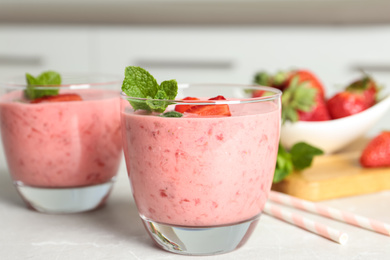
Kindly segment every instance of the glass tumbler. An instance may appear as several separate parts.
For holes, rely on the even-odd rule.
[[[232,251],[245,243],[255,227],[268,197],[273,178],[279,141],[281,110],[281,91],[267,87],[240,85],[215,84],[184,84],[179,86],[178,100],[152,100],[130,97],[123,93],[121,103],[122,133],[126,164],[134,199],[140,216],[148,233],[158,246],[171,252],[188,255],[211,255]],[[196,107],[197,111],[210,109],[218,111],[229,108],[231,116],[198,114],[184,112],[182,117],[164,117],[158,113],[132,109],[133,102],[165,102],[169,105],[166,111],[171,111],[180,106],[185,109]],[[250,93],[256,90],[264,92],[264,97],[251,98]],[[226,100],[208,100],[219,95],[225,96]],[[186,97],[196,97],[200,100],[182,100]]]
[[[65,75],[62,79],[62,84],[57,86],[34,86],[35,91],[58,90],[59,94],[54,97],[31,101],[25,98],[25,92],[28,87],[24,78],[16,79],[1,84],[0,111],[1,136],[9,171],[17,190],[28,206],[40,212],[51,213],[71,213],[92,210],[104,204],[113,186],[121,158],[122,151],[120,123],[120,98],[119,91],[121,84],[121,79],[113,76],[91,75]],[[78,95],[79,100],[66,101],[68,95]]]

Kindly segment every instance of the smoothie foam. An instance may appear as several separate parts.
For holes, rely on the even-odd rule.
[[[266,102],[250,106],[240,105],[240,111],[235,111],[234,105],[230,106],[232,117],[195,117],[169,118],[145,115],[125,109],[122,113],[122,123],[125,158],[134,196],[139,212],[143,218],[166,224],[189,226],[215,226],[248,220],[259,215],[264,207],[272,182],[279,137],[280,111],[274,104]],[[253,107],[259,110],[254,112]]]
[[[15,101],[21,95],[20,91],[11,92],[1,97],[0,102],[0,117],[2,138],[9,169],[14,181],[19,181],[28,186],[43,187],[74,187],[94,185],[107,182],[116,175],[121,156],[121,143],[119,101],[118,93],[114,91],[85,89],[76,91],[84,101],[59,102],[32,104]]]

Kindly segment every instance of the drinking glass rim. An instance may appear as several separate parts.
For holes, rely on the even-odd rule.
[[[212,83],[185,83],[181,84],[178,84],[179,88],[185,89],[190,86],[229,87],[239,87],[243,89],[252,90],[262,90],[275,93],[272,95],[262,97],[240,98],[235,98],[232,100],[188,100],[176,99],[172,100],[166,99],[160,99],[142,98],[127,96],[122,90],[120,94],[122,99],[128,100],[141,101],[154,101],[176,103],[192,105],[206,105],[227,104],[231,104],[252,103],[259,102],[272,101],[278,99],[282,95],[282,91],[276,88],[251,84],[234,84]]]
[[[55,85],[28,85],[27,82],[23,83],[19,83],[24,79],[25,81],[25,76],[17,76],[6,79],[0,80],[0,88],[17,89],[24,89],[28,86],[32,86],[38,89],[52,89],[53,87],[67,89],[81,89],[90,88],[96,86],[100,86],[118,84],[122,84],[123,79],[119,75],[113,74],[89,73],[63,73],[60,78],[64,79],[85,80],[85,82],[81,83],[70,83]],[[92,78],[103,79],[101,80],[90,80],[90,82],[86,79],[94,79]]]

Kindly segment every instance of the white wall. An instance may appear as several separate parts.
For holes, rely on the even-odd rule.
[[[46,26],[0,25],[0,78],[24,74],[26,72],[37,73],[46,69],[53,69],[62,72],[102,72],[122,75],[126,65],[142,65],[153,73],[159,81],[175,78],[180,82],[198,82],[251,83],[255,71],[264,70],[271,72],[295,67],[312,69],[321,78],[329,91],[329,95],[359,75],[355,68],[360,66],[376,67],[374,71],[369,70],[381,83],[390,89],[390,25],[383,26],[306,26],[232,27],[207,27],[181,26],[161,27],[133,26],[129,27],[119,26]],[[388,117],[381,123],[390,129],[390,118]]]

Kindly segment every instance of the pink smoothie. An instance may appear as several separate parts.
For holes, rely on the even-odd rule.
[[[272,182],[279,139],[280,111],[273,103],[256,104],[257,114],[253,114],[254,105],[241,105],[237,109],[231,105],[232,117],[196,117],[166,118],[135,113],[126,108],[122,113],[122,124],[125,158],[135,200],[141,217],[161,223],[188,226],[207,226],[220,225],[248,220],[259,215],[264,207]]]
[[[9,169],[14,181],[19,181],[26,185],[40,187],[77,187],[105,183],[116,175],[121,156],[121,142],[119,100],[118,93],[113,91],[88,89],[76,91],[84,101],[59,102],[32,104],[15,101],[21,96],[19,92],[12,92],[0,97],[0,117],[2,138]]]

